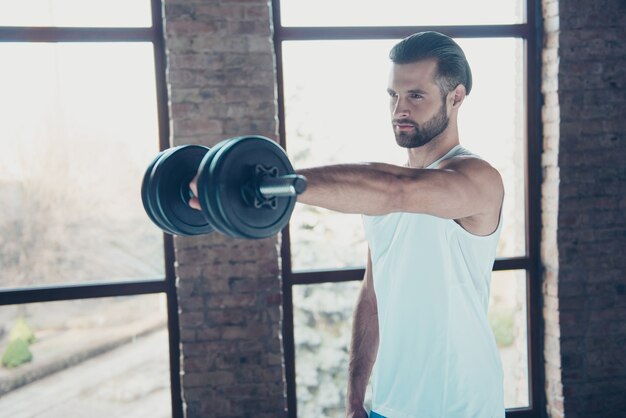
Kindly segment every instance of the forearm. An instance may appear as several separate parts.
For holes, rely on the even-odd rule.
[[[298,202],[321,207],[332,210],[345,213],[356,213],[370,215],[382,215],[390,212],[393,205],[394,186],[398,177],[388,165],[375,163],[368,164],[352,164],[332,165],[299,170],[298,174],[306,176],[308,184],[306,192],[298,197]]]
[[[474,216],[473,222],[490,224],[475,229],[489,231],[499,216],[500,209],[504,192],[501,177],[497,171],[487,163],[476,158],[466,158],[453,161],[438,169],[427,169],[411,168],[379,163],[333,165],[302,170],[298,173],[305,175],[308,181],[308,189],[297,198],[300,203],[308,204],[346,213],[357,213],[367,215],[383,215],[395,212],[422,213],[446,219],[466,219]]]
[[[366,389],[377,354],[379,341],[378,322],[377,308],[361,293],[356,307],[353,324],[349,363],[349,369],[347,395],[347,403],[348,409],[362,407]]]

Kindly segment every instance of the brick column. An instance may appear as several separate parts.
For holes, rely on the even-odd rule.
[[[626,413],[626,140],[626,121],[624,110],[626,103],[626,2],[619,0],[601,0],[590,2],[579,0],[560,0],[560,68],[559,73],[560,129],[559,162],[560,171],[558,236],[559,254],[559,295],[561,315],[561,355],[565,418],[581,418],[594,417],[611,418],[624,417]]]
[[[546,405],[549,416],[553,418],[562,418],[564,413],[561,374],[559,293],[558,291],[559,253],[557,241],[559,190],[559,168],[558,163],[560,116],[558,82],[559,57],[558,52],[559,42],[558,33],[559,29],[558,0],[543,0],[544,32],[544,47],[542,53],[542,92],[544,99],[544,105],[542,111],[543,135],[543,148],[542,163],[543,173],[542,196],[542,252],[541,257],[544,270],[542,293],[543,299],[545,377]]]
[[[548,410],[550,417],[583,418],[594,417],[611,418],[624,417],[626,413],[626,215],[626,119],[623,114],[626,103],[626,29],[626,4],[619,0],[603,0],[592,2],[580,0],[544,0],[546,39],[544,54],[544,163],[543,239],[545,344]]]
[[[187,417],[244,417],[273,418],[285,416],[286,403],[281,336],[281,282],[279,241],[277,237],[258,241],[234,240],[215,234],[205,236],[175,239],[176,266],[180,312],[183,398]],[[168,75],[173,145],[191,143],[211,146],[223,139],[248,134],[257,134],[277,138],[277,106],[275,94],[275,64],[272,38],[269,2],[257,0],[227,0],[217,1],[165,0],[166,49],[168,53]]]

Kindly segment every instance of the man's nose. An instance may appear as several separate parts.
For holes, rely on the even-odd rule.
[[[408,109],[406,101],[401,98],[398,98],[395,104],[393,111],[393,116],[395,119],[408,118],[410,114],[410,113]]]

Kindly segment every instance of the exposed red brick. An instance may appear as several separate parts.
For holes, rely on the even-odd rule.
[[[235,240],[214,233],[206,236],[174,238],[180,312],[183,396],[186,417],[285,417],[286,401],[280,332],[281,324],[281,277],[278,238],[253,241]],[[226,138],[250,133],[277,138],[274,54],[271,31],[269,2],[257,0],[227,0],[223,1],[165,0],[165,21],[173,144],[195,143],[210,146]]]
[[[626,227],[624,207],[626,169],[625,120],[621,111],[626,103],[626,87],[623,76],[626,65],[623,24],[624,6],[619,0],[584,1],[580,0],[543,0],[545,39],[543,57],[544,129],[544,172],[543,205],[542,261],[545,267],[544,300],[546,383],[547,410],[550,417],[619,417],[626,411],[626,365],[624,348],[626,337],[624,293],[626,264]]]

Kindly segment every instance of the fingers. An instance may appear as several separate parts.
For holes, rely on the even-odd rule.
[[[197,210],[201,210],[201,207],[198,198],[194,197],[190,199],[188,204],[189,204],[190,207]]]
[[[201,210],[200,202],[199,201],[197,197],[198,195],[198,190],[197,185],[198,175],[196,175],[192,180],[189,185],[189,189],[190,189],[193,195],[190,199],[188,203],[190,207],[197,210]]]
[[[194,196],[197,196],[198,194],[197,184],[198,178],[198,173],[192,180],[190,183],[189,187],[191,190]]]

